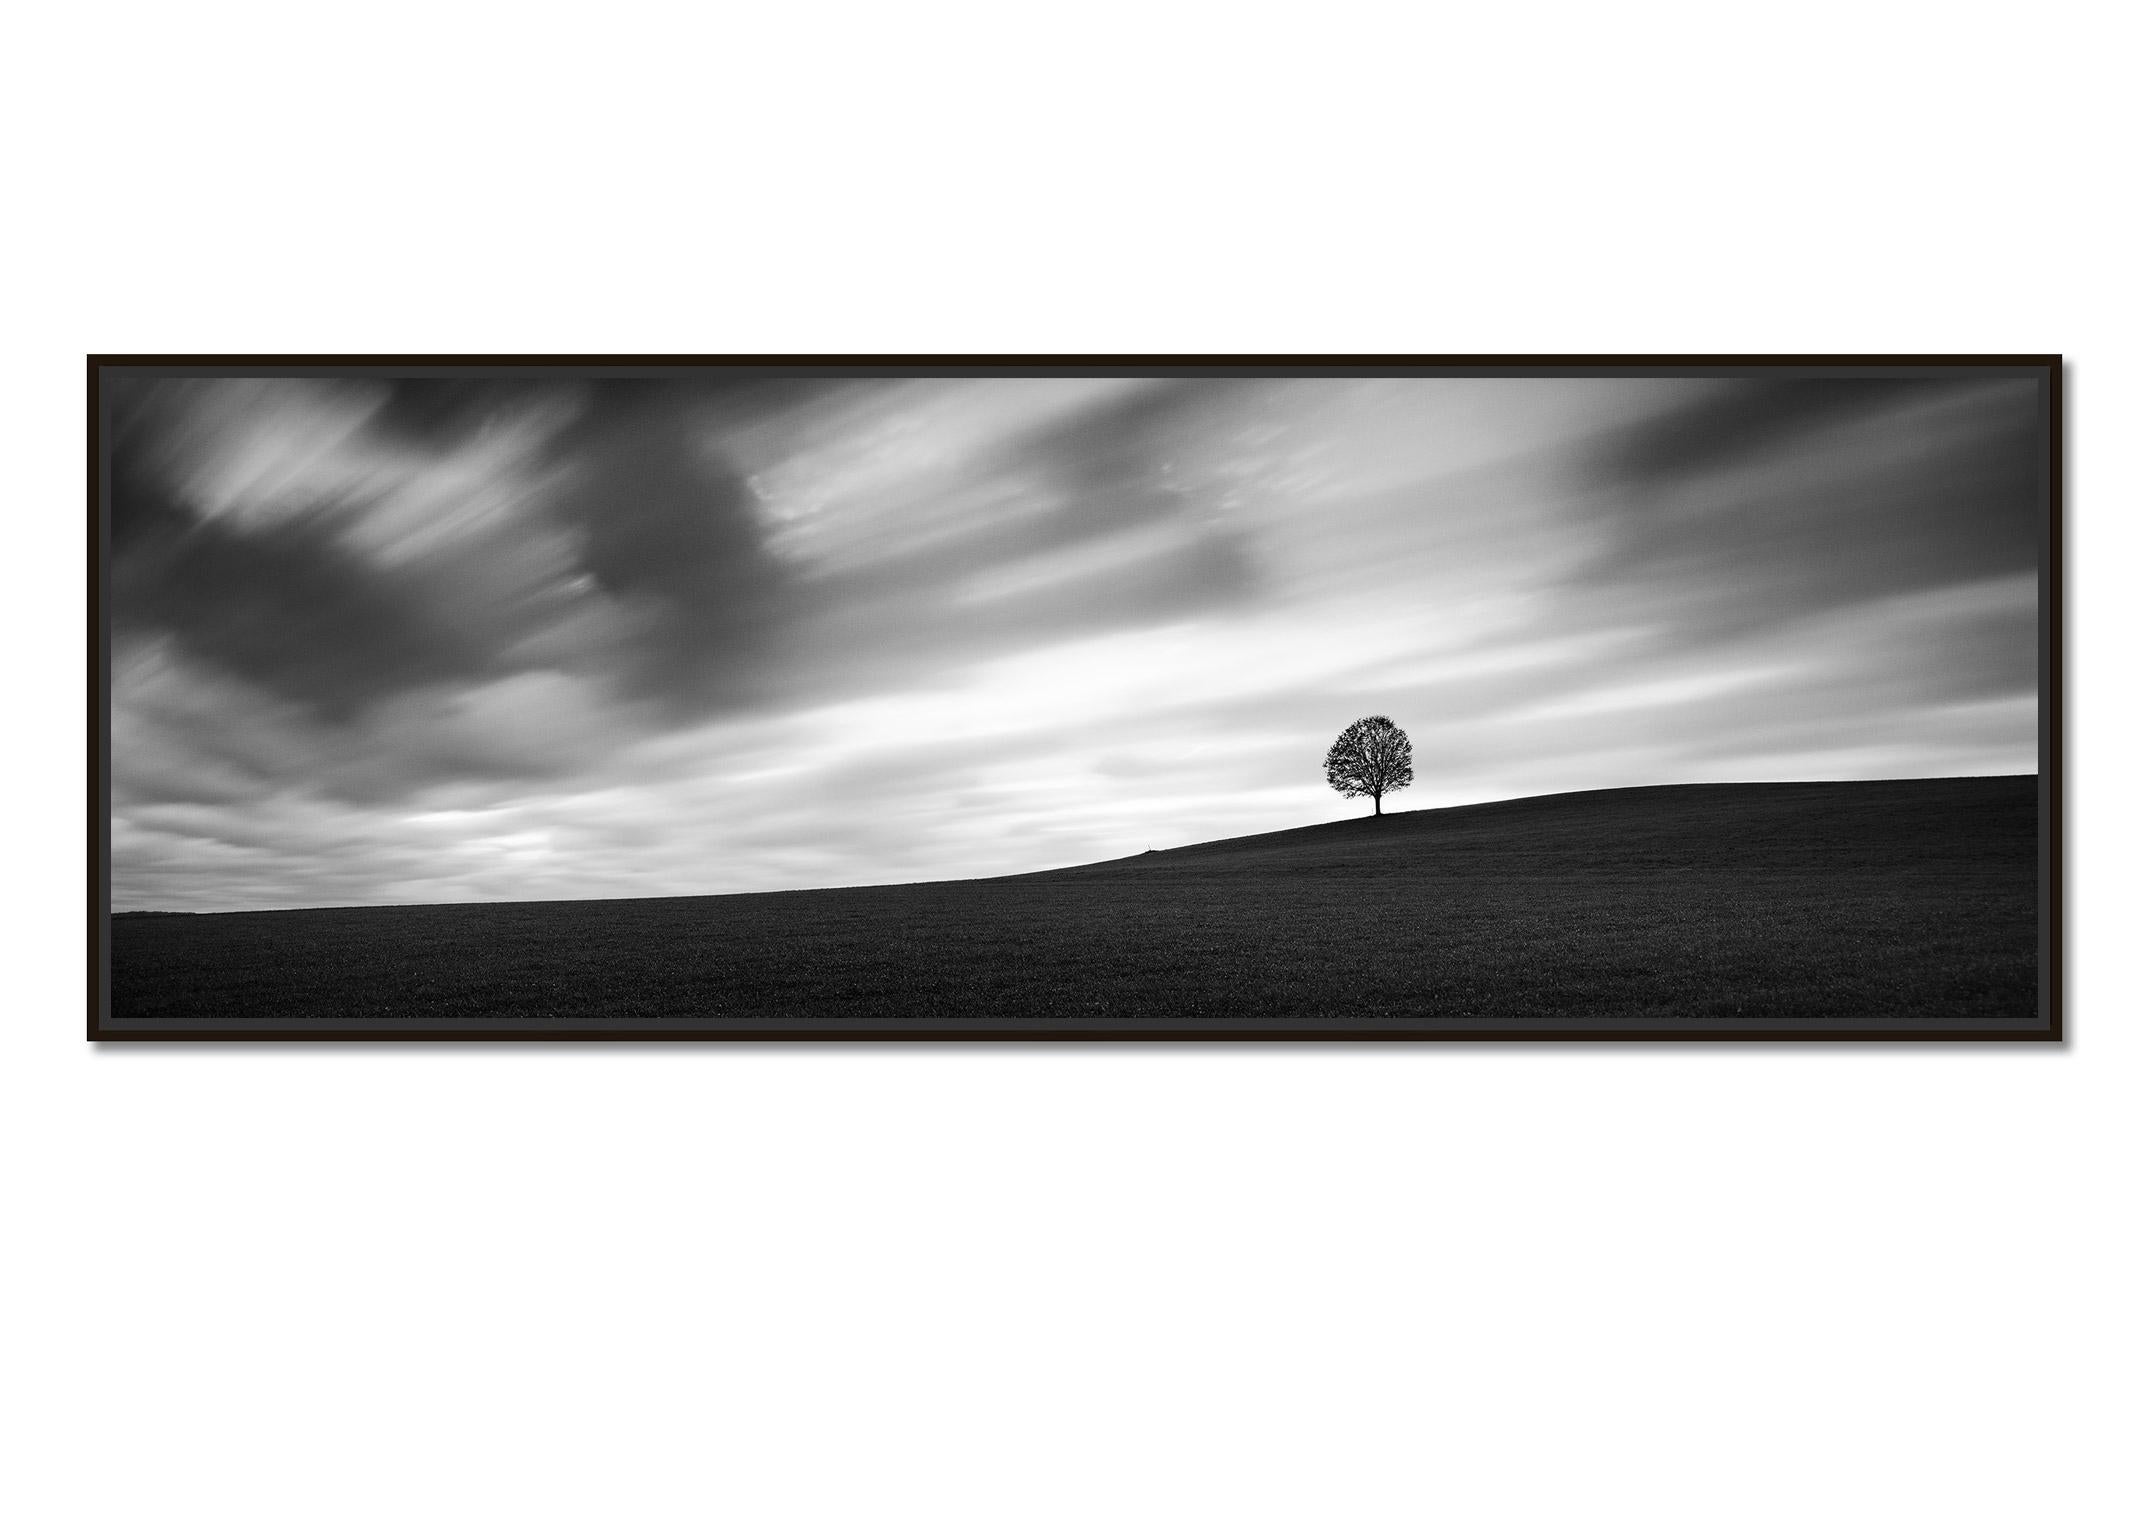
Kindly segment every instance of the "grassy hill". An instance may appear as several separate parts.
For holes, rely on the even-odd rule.
[[[2026,777],[1663,786],[1589,792],[1352,819],[1051,871],[973,881],[692,898],[412,906],[114,918],[112,972],[114,1017],[422,1018],[1219,1017],[2029,1017],[2037,1012],[2037,783]]]

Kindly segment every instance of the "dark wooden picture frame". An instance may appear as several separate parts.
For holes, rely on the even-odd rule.
[[[758,1042],[2061,1042],[2062,361],[2057,355],[1963,355],[1963,356],[1633,356],[1633,357],[702,357],[97,356],[88,359],[89,598],[89,1038],[102,1042],[174,1041],[758,1041]],[[1682,416],[1653,429],[1645,447],[1633,451],[1654,467],[1673,463],[1691,485],[1731,472],[1737,456],[1761,445],[1773,464],[1818,463],[1842,446],[1827,434],[1855,426],[1862,445],[1882,444],[1890,431],[1904,434],[1901,460],[1882,455],[1870,481],[1876,518],[1894,516],[1888,509],[1910,509],[1901,515],[1917,527],[1903,537],[1918,549],[1936,553],[1928,565],[1956,583],[2001,572],[2026,594],[2033,569],[2035,590],[2035,785],[2019,773],[1970,793],[1970,778],[1912,777],[1896,780],[1867,773],[1829,781],[1851,786],[1954,787],[1940,801],[1913,789],[1902,791],[1895,802],[1865,801],[1840,813],[1845,833],[1824,849],[1819,844],[1782,855],[1781,871],[1803,871],[1796,911],[1805,918],[1791,919],[1789,909],[1756,912],[1751,922],[1790,946],[1800,923],[1832,925],[1830,885],[1847,881],[1848,860],[1863,872],[1863,896],[1845,900],[1839,935],[1827,945],[1850,944],[1842,935],[1871,932],[1879,957],[1859,988],[1843,996],[1887,1002],[1895,1008],[1858,1013],[1662,1014],[1653,1005],[1631,1013],[1463,1013],[1462,992],[1437,996],[1449,1000],[1437,1013],[1389,1012],[1408,989],[1305,993],[1302,983],[1233,995],[1213,971],[1207,993],[1099,991],[1136,1005],[1154,999],[1159,1007],[1090,1014],[1087,1010],[970,1014],[840,1012],[794,1016],[777,1012],[651,1015],[351,1012],[349,1014],[192,1013],[185,1001],[243,998],[210,975],[227,979],[242,965],[289,977],[356,943],[356,931],[327,932],[321,914],[376,914],[384,910],[311,903],[274,910],[125,913],[115,921],[114,819],[115,636],[157,635],[214,661],[234,653],[233,626],[253,626],[241,639],[258,654],[273,648],[279,609],[265,603],[258,616],[206,621],[199,617],[208,602],[200,559],[185,553],[207,520],[181,506],[182,476],[174,470],[161,493],[142,492],[147,465],[167,468],[160,445],[184,439],[161,417],[167,437],[151,441],[115,418],[115,399],[172,399],[201,381],[317,381],[323,388],[416,382],[400,429],[417,445],[409,454],[432,452],[438,446],[427,434],[454,432],[458,442],[490,428],[487,403],[500,391],[574,386],[646,392],[684,383],[806,391],[838,385],[867,391],[908,381],[1095,380],[1172,381],[1174,387],[1197,391],[1234,382],[1339,386],[1424,381],[1625,381],[1722,386]],[[983,908],[1030,901],[1048,888],[1085,915],[1111,911],[1099,934],[1153,933],[1163,909],[1127,907],[1139,885],[1169,878],[1180,882],[1252,881],[1258,878],[1276,912],[1292,907],[1292,894],[1309,893],[1334,876],[1309,874],[1321,860],[1321,870],[1360,870],[1341,879],[1376,883],[1417,878],[1396,875],[1399,866],[1348,866],[1365,837],[1356,824],[1320,823],[1289,830],[1250,829],[1245,834],[1039,873],[1028,887],[965,879]],[[1734,820],[1752,814],[1753,798],[1704,807],[1692,796],[1664,800],[1650,815],[1672,828],[1673,820],[1685,831],[1661,845],[1656,833],[1628,833],[1635,849],[1670,849],[1658,863],[1663,866],[1655,875],[1624,868],[1618,881],[1575,911],[1605,915],[1636,910],[1637,894],[1669,890],[1665,883],[1688,879],[1723,879],[1735,886],[1746,868],[1730,853],[1711,855],[1714,824],[1703,826],[1700,817],[1734,818],[1721,826],[1744,830],[1761,824]],[[1423,850],[1437,851],[1451,880],[1463,861],[1486,861],[1482,866],[1487,891],[1518,869],[1501,839],[1536,839],[1532,859],[1545,851],[1545,806],[1498,815],[1488,804],[1458,804],[1412,812],[1400,831],[1426,840]],[[787,964],[783,950],[810,928],[826,940],[845,926],[879,922],[865,916],[863,892],[924,894],[927,885],[847,887],[843,900],[820,894],[834,905],[811,913],[804,911],[805,891],[790,906],[798,912],[787,919],[764,904],[753,919],[758,944],[773,948],[759,961],[756,988],[739,996],[764,999]],[[1938,429],[1935,450],[1918,437],[1924,418],[1912,420],[1900,402],[1913,399],[1994,400],[2011,391],[2008,437],[2002,460],[1951,458],[1953,443],[1979,444],[1975,424],[1987,419],[1960,414]],[[290,571],[311,558],[301,520],[290,532],[215,531],[250,567],[236,557],[214,570],[214,582],[274,582],[284,560]],[[619,898],[669,904],[660,913],[665,924],[704,925],[718,921],[712,915],[745,913],[744,896]],[[1578,786],[1501,803],[1560,803],[1559,816],[1595,815],[1616,803],[1576,799],[1625,791],[1621,816],[1641,815],[1631,786],[1600,791]],[[1295,998],[1372,998],[1383,1002],[1379,1013],[1352,1014],[1346,1008],[1264,1013],[1265,1003]],[[1961,981],[1919,992],[1925,985],[1907,958],[1931,954],[1935,978],[1949,968],[1975,967],[2001,982]],[[1959,528],[1984,541],[2002,524],[2004,553],[1956,560],[1948,553]],[[1232,961],[1229,976],[1254,977],[1282,951],[1257,953],[1250,928],[1231,931],[1246,949]],[[1261,943],[1318,958],[1334,949],[1334,930],[1283,936]],[[2034,1011],[1954,1012],[1928,1006],[1928,999],[2001,998],[2013,1007],[2034,998]],[[995,966],[1015,969],[995,992],[950,994],[959,997],[1025,998],[1019,952],[998,951]],[[521,946],[517,966],[550,943],[542,936],[471,940],[462,954],[490,954],[486,946]],[[1028,995],[1049,1010],[1052,1001],[1073,998],[1047,968],[1061,963],[1043,964]],[[939,967],[976,965],[975,956],[952,940],[923,941]],[[1238,1012],[1171,1011],[1174,998],[1243,999],[1251,1004]],[[1986,476],[1996,462],[2011,488],[1996,509],[1955,521],[1957,506],[1985,508],[1993,492]],[[1412,887],[1403,908],[1417,924],[1451,913]],[[1994,664],[2010,678],[2027,680],[2031,659],[2019,640]],[[1096,949],[1100,973],[1122,965],[1137,971],[1155,960],[1115,951],[1110,943]],[[1540,970],[1561,945],[1533,942],[1517,951],[1516,969]],[[115,1017],[115,960],[134,970],[123,973],[118,1003],[152,999],[157,1007]],[[1756,997],[1806,997],[1781,979],[1756,984]],[[448,909],[443,905],[430,917],[422,907],[401,907],[399,923],[424,927]],[[1204,911],[1222,911],[1232,905],[1220,887],[1202,886]],[[1690,903],[1665,909],[1667,925],[1690,924],[1701,909]],[[1063,924],[1074,910],[1038,908],[1024,923]],[[376,1005],[382,998],[453,997],[452,992],[347,994]],[[311,704],[332,715],[358,708],[325,693]],[[1859,525],[1814,523],[1812,538],[1820,542]],[[277,674],[301,692],[321,675]],[[1799,433],[1817,434],[1811,455],[1798,460]],[[153,952],[160,993],[142,983]],[[2026,635],[2026,596],[2009,636]],[[1688,555],[1705,533],[1676,533]],[[1667,781],[1659,789],[1698,792],[1711,787]],[[1516,997],[1558,997],[1530,982]],[[115,549],[115,489],[125,549]],[[1590,954],[1601,958],[1618,953],[1608,938]],[[1839,815],[1832,802],[1815,801],[1817,816]],[[2021,414],[2034,385],[2035,420]],[[2034,959],[2027,953],[2034,900]],[[1758,778],[1751,785],[1777,784],[1780,802],[1784,781]],[[732,903],[732,907],[691,910],[680,906]],[[2027,842],[2032,803],[2034,803],[2034,849]],[[1629,990],[1621,998],[1672,996]],[[1812,600],[1816,614],[1832,601],[1827,595]],[[633,412],[654,409],[635,404],[620,420],[635,421]],[[1577,839],[1600,838],[1597,832],[1561,833]],[[190,643],[188,626],[224,626],[195,633]],[[392,620],[393,605],[383,605],[381,624]],[[1888,978],[1900,975],[1903,987],[1891,991]],[[385,653],[382,668],[403,665]],[[1563,931],[1569,939],[1578,938],[1578,923]],[[1830,469],[1830,475],[1858,475],[1856,470]],[[1325,741],[1310,743],[1315,762]],[[1937,576],[1927,582],[1934,592],[1944,585]],[[518,410],[535,397],[515,396]],[[1610,442],[1619,435],[1606,428],[1601,441]],[[524,907],[508,897],[490,902]],[[1969,924],[1992,923],[1990,934]],[[1064,895],[1080,882],[1082,896]],[[863,999],[878,995],[861,983]],[[261,997],[291,997],[290,989]],[[2034,960],[2034,987],[2027,981]],[[215,645],[226,645],[226,653],[214,653]]]

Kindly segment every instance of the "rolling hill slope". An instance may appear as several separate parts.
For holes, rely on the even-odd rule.
[[[1121,879],[1188,874],[1254,878],[1382,875],[1411,878],[1465,870],[1527,872],[1887,867],[1912,862],[2033,858],[2038,827],[2034,776],[1921,780],[1663,785],[1548,795],[1459,807],[1365,816],[997,880]]]
[[[458,1018],[1065,1018],[2028,1017],[2037,1011],[2037,783],[2027,777],[1642,787],[1360,818],[989,880],[712,897],[128,916],[113,921],[113,1013],[118,1017]]]

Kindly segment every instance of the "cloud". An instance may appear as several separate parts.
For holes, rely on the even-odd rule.
[[[477,444],[440,459],[382,452],[367,439],[373,392],[339,382],[216,380],[143,382],[117,392],[111,483],[111,615],[116,636],[166,640],[200,664],[341,722],[402,691],[499,676],[514,666],[506,653],[567,616],[572,554],[563,541],[524,526],[538,489],[534,433],[516,434],[517,453]]]
[[[1656,602],[1679,634],[1692,638],[1778,622],[1824,608],[2035,569],[2043,543],[2040,520],[2043,431],[2034,380],[1818,380],[1726,383],[1700,401],[1605,439],[1604,452],[1578,460],[1578,474],[1600,494],[1598,518],[1610,536],[1602,556],[1573,572],[1570,582],[1600,603]]]
[[[498,679],[535,666],[606,676],[624,691],[686,716],[747,697],[766,639],[783,622],[788,574],[765,550],[749,491],[700,445],[702,395],[637,381],[558,386],[426,381],[188,380],[123,385],[113,455],[113,619],[119,632],[165,635],[194,658],[341,721],[406,691]]]
[[[698,444],[693,401],[641,393],[633,411],[610,411],[601,427],[585,427],[549,511],[573,536],[587,601],[609,603],[617,621],[613,638],[620,684],[633,695],[658,702],[676,716],[691,717],[753,698],[770,643],[792,616],[796,600],[794,576],[767,548],[750,488]]]

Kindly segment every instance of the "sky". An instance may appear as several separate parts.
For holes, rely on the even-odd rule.
[[[1325,749],[1357,717],[1389,715],[1414,739],[1415,784],[1383,799],[1389,813],[1551,792],[1655,783],[2034,773],[2043,424],[2036,383],[2019,379],[788,377],[710,371],[655,378],[106,378],[110,536],[112,907],[202,910],[669,895],[920,881],[1042,869],[1370,813],[1326,786]]]

